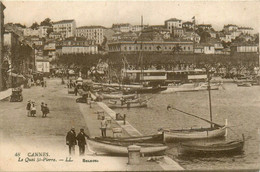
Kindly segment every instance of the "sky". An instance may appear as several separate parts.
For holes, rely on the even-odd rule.
[[[34,21],[39,23],[48,17],[53,21],[57,21],[65,19],[75,19],[77,27],[88,25],[101,25],[107,27],[111,27],[113,23],[122,23],[141,24],[141,16],[143,15],[144,24],[155,25],[163,25],[165,20],[172,18],[177,18],[186,21],[191,21],[194,15],[196,18],[196,23],[203,24],[212,24],[216,30],[221,30],[224,24],[236,24],[240,26],[247,26],[252,27],[259,33],[260,16],[259,18],[260,10],[260,1],[215,1],[211,2],[207,1],[193,1],[189,0],[183,1],[116,1],[117,0],[109,1],[46,1],[42,0],[34,1],[16,1],[2,0],[6,8],[4,12],[5,16],[5,23],[11,22],[24,24],[29,27]]]

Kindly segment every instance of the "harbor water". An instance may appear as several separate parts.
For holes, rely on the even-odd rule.
[[[178,156],[177,147],[178,143],[168,143],[169,149],[166,153],[186,169],[256,169],[260,167],[259,154],[260,118],[260,86],[246,87],[237,87],[236,84],[231,83],[227,84],[224,84],[220,90],[215,90],[211,91],[212,105],[212,110],[213,122],[225,125],[225,119],[228,119],[228,127],[229,125],[227,140],[236,139],[241,139],[243,133],[246,140],[243,153],[241,154],[227,156],[222,155],[218,156],[199,157],[193,156],[192,157]],[[115,111],[122,114],[126,114],[127,120],[138,130],[145,135],[157,133],[159,128],[169,128],[176,129],[202,127],[208,127],[211,125],[203,121],[176,111],[167,111],[167,105],[173,105],[171,106],[203,118],[210,119],[209,110],[209,97],[207,91],[199,91],[197,92],[182,92],[166,94],[152,94],[142,95],[151,98],[147,108],[115,109]]]

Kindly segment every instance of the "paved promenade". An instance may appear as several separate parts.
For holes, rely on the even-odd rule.
[[[91,152],[87,151],[85,156],[79,156],[77,145],[76,148],[76,155],[70,158],[74,162],[65,162],[70,160],[68,152],[68,148],[65,142],[66,133],[74,126],[77,134],[80,128],[84,128],[86,133],[93,137],[101,135],[100,128],[100,120],[97,119],[97,111],[107,110],[104,104],[100,103],[94,103],[91,109],[86,103],[76,103],[75,99],[78,98],[74,95],[68,94],[66,86],[61,84],[61,79],[51,79],[47,81],[47,88],[35,87],[23,90],[24,101],[12,103],[4,100],[0,102],[0,138],[0,158],[1,156],[0,166],[1,170],[6,171],[29,171],[59,171],[63,170],[70,171],[70,170],[77,171],[120,171],[135,170],[139,171],[164,170],[181,170],[177,163],[173,166],[172,161],[165,157],[163,162],[158,163],[154,162],[147,162],[147,156],[141,159],[142,163],[136,166],[128,165],[128,157],[114,157],[98,155],[93,155]],[[37,107],[37,117],[27,117],[25,107],[28,100],[35,100]],[[50,113],[47,118],[41,118],[40,106],[41,102],[47,103],[50,109]],[[36,162],[38,157],[30,155],[35,152],[47,152],[48,156],[42,161]],[[127,122],[122,134],[124,136],[130,136],[132,133],[127,129],[131,125]],[[111,128],[118,127],[123,127],[122,123],[111,120]],[[107,135],[112,137],[112,130],[108,128]],[[114,118],[109,113],[105,113],[106,117]],[[24,160],[19,162],[19,157]],[[134,133],[138,133],[137,129]],[[87,162],[82,161],[87,160]]]

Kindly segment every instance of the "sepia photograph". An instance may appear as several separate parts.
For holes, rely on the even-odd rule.
[[[260,9],[260,0],[235,1],[221,0],[217,1],[195,0],[178,1],[160,0],[154,1],[132,0],[27,0],[23,1],[1,0],[0,5],[0,171],[260,171],[260,57],[259,53]]]

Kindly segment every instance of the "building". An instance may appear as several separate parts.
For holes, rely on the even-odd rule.
[[[64,38],[74,37],[76,33],[76,24],[75,20],[60,20],[62,21],[54,22],[53,25],[53,31],[57,33],[59,33],[63,36],[61,37]]]
[[[132,28],[131,24],[127,23],[122,23],[118,24],[114,24],[112,25],[112,29],[117,32],[119,31],[120,32],[128,32],[132,30]]]
[[[193,40],[197,43],[201,42],[200,41],[200,37],[197,33],[191,32],[185,32],[183,36],[181,37],[185,40],[188,40],[193,41]]]
[[[194,28],[194,23],[189,21],[185,22],[182,23],[182,28],[185,30],[190,31],[188,30],[193,30]]]
[[[253,30],[254,32],[253,28],[249,27],[239,27],[238,29],[241,33],[246,34],[253,35]]]
[[[39,36],[39,30],[38,29],[24,28],[23,32],[23,36],[27,37],[32,36]]]
[[[43,59],[37,59],[36,62],[36,69],[38,72],[49,73],[50,71],[50,63],[48,59],[47,59],[41,58]]]
[[[43,56],[48,56],[49,59],[52,60],[56,59],[56,43],[54,42],[49,42],[45,43],[43,50]]]
[[[172,28],[171,33],[173,37],[182,37],[184,33],[183,29],[181,28]]]
[[[6,87],[6,81],[5,83],[4,78],[8,69],[4,68],[3,46],[4,42],[4,9],[6,8],[3,4],[1,0],[0,3],[0,91],[5,89]]]
[[[255,44],[245,43],[238,43],[236,44],[232,44],[231,47],[232,52],[243,53],[259,53],[259,45]]]
[[[228,25],[224,25],[224,29],[223,27],[224,32],[233,32],[238,30],[238,26],[237,25],[229,24]]]
[[[197,27],[202,29],[205,30],[209,30],[213,27],[212,26],[211,24],[199,24],[201,25],[197,25]]]
[[[56,32],[52,32],[51,34],[50,32],[49,38],[53,39],[58,40],[62,39],[62,37],[61,33]]]
[[[219,38],[221,41],[228,42],[232,42],[233,37],[234,38],[231,34],[232,33],[229,33],[225,34],[220,34]]]
[[[192,53],[193,51],[193,42],[189,41],[116,41],[114,42],[109,42],[108,45],[110,54],[111,53],[117,52],[126,53],[135,53],[140,51],[147,52],[159,52],[172,53],[175,48],[173,48],[179,46],[181,50],[180,53]],[[142,46],[142,50],[141,48]]]
[[[51,27],[47,26],[40,26],[38,30],[39,32],[39,36],[40,38],[44,38],[48,36],[48,29],[51,29]]]
[[[131,31],[134,32],[140,32],[144,29],[148,27],[148,25],[135,25],[131,26]]]
[[[165,21],[165,25],[167,29],[172,30],[174,28],[182,28],[182,20],[174,18],[170,18],[172,19],[169,19]]]
[[[77,37],[71,37],[66,39],[60,43],[59,44],[57,48],[58,49],[59,47],[61,55],[62,54],[98,54],[98,46],[92,41],[85,39],[87,38]]]
[[[106,28],[102,26],[83,26],[76,29],[76,36],[79,37],[84,37],[88,39],[86,40],[94,40],[96,44],[102,45],[100,44],[102,44],[104,40],[105,32]]]
[[[169,39],[170,37],[170,31],[167,29],[166,28],[164,25],[152,25],[144,29],[144,33],[146,31],[154,31],[160,33],[163,37],[163,39]]]

